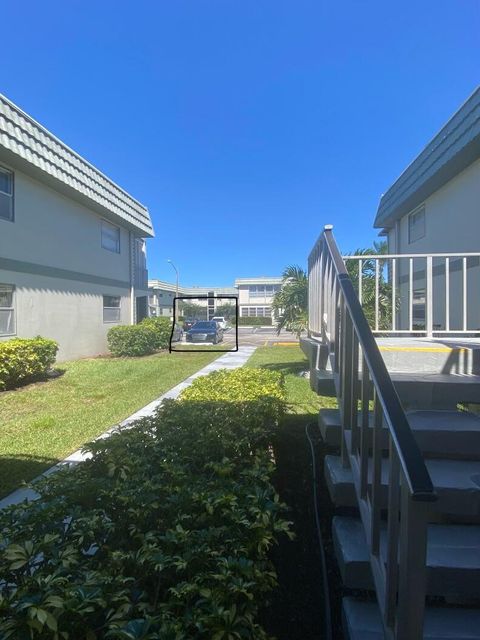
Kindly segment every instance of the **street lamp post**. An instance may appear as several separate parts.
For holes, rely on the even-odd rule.
[[[176,296],[174,296],[178,299],[178,295],[179,291],[179,273],[177,268],[174,264],[169,258],[167,262],[172,266],[176,273]],[[177,301],[175,305],[175,311],[174,324],[178,324],[178,300]]]

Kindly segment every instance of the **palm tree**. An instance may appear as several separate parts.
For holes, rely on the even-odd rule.
[[[371,328],[375,328],[375,301],[376,289],[375,280],[376,274],[375,265],[375,261],[367,258],[362,262],[362,307]],[[392,286],[387,277],[386,270],[386,261],[380,261],[379,267],[378,296],[378,325],[379,329],[387,329],[391,328],[392,316]],[[388,244],[384,241],[375,241],[372,248],[358,249],[349,255],[363,256],[376,255],[384,255],[388,253]],[[347,270],[353,283],[355,290],[359,294],[358,288],[359,280],[359,260],[347,260],[346,263]]]
[[[277,322],[276,327],[278,335],[283,327],[294,333],[299,337],[301,333],[308,329],[308,277],[306,271],[297,265],[289,265],[284,271],[282,275],[282,286],[279,292],[275,294],[272,304],[273,309],[277,318]]]

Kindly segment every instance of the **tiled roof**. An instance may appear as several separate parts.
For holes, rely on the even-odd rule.
[[[388,190],[382,197],[378,209],[374,226],[379,227],[387,226],[413,209],[435,191],[480,157],[480,86],[474,92]]]
[[[33,166],[66,185],[135,227],[142,232],[141,235],[153,236],[153,228],[147,208],[132,197],[92,165],[85,160],[0,93],[0,149],[3,147]]]

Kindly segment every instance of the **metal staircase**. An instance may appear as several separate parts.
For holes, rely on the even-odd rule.
[[[309,256],[309,337],[301,341],[310,362],[312,388],[323,395],[336,395],[339,410],[321,410],[319,418],[320,433],[332,452],[324,460],[325,479],[332,501],[338,509],[349,508],[349,516],[338,515],[332,520],[334,547],[346,594],[343,603],[344,632],[350,640],[418,640],[422,638],[449,640],[480,639],[480,417],[456,408],[458,402],[480,401],[480,379],[476,370],[463,373],[408,370],[389,372],[377,342],[369,326],[355,289],[334,240],[331,227],[326,227]],[[348,595],[349,590],[363,590],[373,597],[362,599]],[[405,413],[402,402],[414,409]]]

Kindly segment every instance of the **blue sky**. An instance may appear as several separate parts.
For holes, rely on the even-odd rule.
[[[156,230],[156,238],[149,242],[149,276],[172,280],[175,274],[166,261],[169,257],[178,265],[183,285],[231,285],[235,277],[278,275],[288,263],[305,264],[309,250],[324,224],[332,223],[342,251],[370,245],[377,236],[372,224],[380,196],[479,83],[480,53],[480,2],[476,0],[330,0],[263,0],[51,1],[2,4],[2,66],[0,91],[149,207]]]

